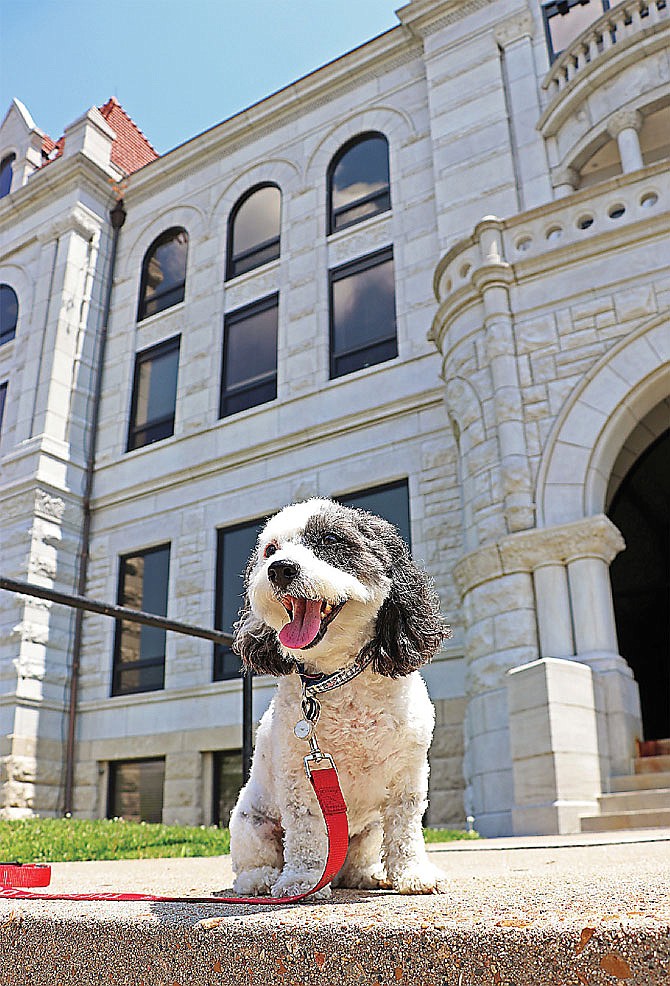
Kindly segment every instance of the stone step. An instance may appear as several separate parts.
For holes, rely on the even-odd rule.
[[[582,817],[580,821],[582,832],[595,832],[618,831],[648,828],[660,828],[670,826],[670,808],[665,809],[651,809],[639,811],[627,811],[603,815]]]
[[[670,755],[660,755],[656,756],[639,757],[635,759],[634,764],[635,773],[649,773],[670,772]]]
[[[670,788],[670,772],[652,772],[613,777],[610,780],[610,789],[612,793],[666,788]]]
[[[642,811],[654,809],[659,810],[670,809],[670,787],[638,791],[628,791],[603,795],[598,799],[601,812],[607,814],[636,811]]]

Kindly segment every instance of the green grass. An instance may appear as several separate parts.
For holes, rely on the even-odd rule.
[[[207,856],[223,855],[229,852],[230,842],[229,830],[212,827],[196,827],[125,822],[117,819],[112,820],[36,819],[0,820],[0,862],[42,863],[63,861]],[[434,843],[474,837],[465,832],[456,830],[425,829],[424,834],[427,843]]]
[[[125,822],[121,820],[27,819],[25,820],[0,820],[0,861],[37,862],[55,862],[59,861],[209,856],[229,853],[230,837],[228,829]]]

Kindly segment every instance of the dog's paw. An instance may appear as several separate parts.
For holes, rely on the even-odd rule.
[[[333,881],[333,886],[349,889],[358,889],[375,890],[389,887],[385,869],[381,865],[365,868],[346,867],[343,869]]]
[[[305,893],[317,884],[322,872],[308,872],[285,870],[271,888],[272,897],[297,896]],[[330,885],[326,885],[317,892],[311,895],[311,899],[329,899],[331,895]]]
[[[442,892],[445,888],[445,875],[430,862],[425,862],[414,866],[410,866],[393,875],[390,881],[391,887],[400,894],[430,894]]]
[[[272,888],[279,876],[281,871],[273,867],[265,866],[243,871],[236,875],[233,886],[234,891],[237,895],[245,897],[258,896],[265,896],[271,893]]]

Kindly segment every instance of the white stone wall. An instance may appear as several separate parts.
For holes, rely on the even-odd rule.
[[[170,541],[169,615],[213,626],[217,529],[253,519],[313,493],[338,495],[407,477],[414,553],[434,577],[455,637],[425,675],[438,710],[431,779],[430,824],[462,824],[468,812],[488,834],[508,833],[542,803],[518,780],[533,752],[518,748],[513,716],[527,708],[507,673],[552,675],[556,658],[582,662],[576,676],[592,676],[600,784],[626,761],[639,719],[634,681],[615,647],[607,566],[620,545],[602,517],[608,484],[620,451],[636,426],[668,397],[670,275],[664,250],[670,190],[666,160],[641,165],[635,134],[670,94],[634,65],[636,49],[647,67],[663,63],[667,16],[652,3],[647,24],[635,15],[615,45],[574,66],[577,76],[553,85],[561,66],[549,68],[539,3],[413,0],[399,11],[400,26],[172,151],[129,178],[115,274],[98,439],[88,595],[114,601],[120,555]],[[68,128],[68,154],[37,172],[41,133],[18,103],[0,127],[0,153],[15,152],[18,161],[11,198],[0,201],[0,280],[15,287],[21,306],[16,340],[0,348],[0,381],[11,380],[0,442],[2,571],[71,589],[75,583],[92,376],[109,253],[110,133],[92,109]],[[212,681],[212,646],[169,634],[164,691],[110,698],[114,626],[107,618],[87,616],[84,625],[75,804],[79,815],[105,814],[109,761],[138,756],[166,756],[165,820],[210,821],[212,752],[240,746],[240,684]],[[2,593],[0,597],[0,740],[6,811],[58,811],[63,715],[72,616],[65,610]],[[393,246],[399,358],[335,380],[329,380],[328,270],[388,246]],[[278,400],[220,421],[218,414],[224,314],[279,291]],[[326,176],[329,161],[346,140],[369,129],[383,132],[389,142],[392,211],[327,237]],[[177,334],[182,336],[174,436],[125,453],[135,353]],[[226,283],[227,218],[241,194],[267,180],[282,191],[281,258]],[[190,235],[184,302],[137,324],[141,261],[156,235],[177,224]],[[616,139],[620,160],[607,165],[614,176],[587,186],[584,166],[606,137]],[[575,527],[585,523],[591,554],[572,550]],[[255,714],[267,707],[273,682],[257,685]],[[557,825],[574,824],[575,813],[551,810]],[[616,93],[628,104],[614,120]],[[600,608],[592,620],[585,599]]]

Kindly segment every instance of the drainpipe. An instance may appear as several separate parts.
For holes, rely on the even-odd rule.
[[[113,231],[108,275],[99,343],[90,430],[90,441],[86,458],[82,507],[82,530],[76,593],[80,596],[86,595],[89,556],[91,521],[91,504],[97,443],[99,415],[108,328],[119,235],[126,218],[126,212],[121,198],[110,212],[110,220]],[[77,609],[75,613],[70,679],[64,805],[64,815],[72,814],[75,753],[75,736],[83,620],[83,610]]]

